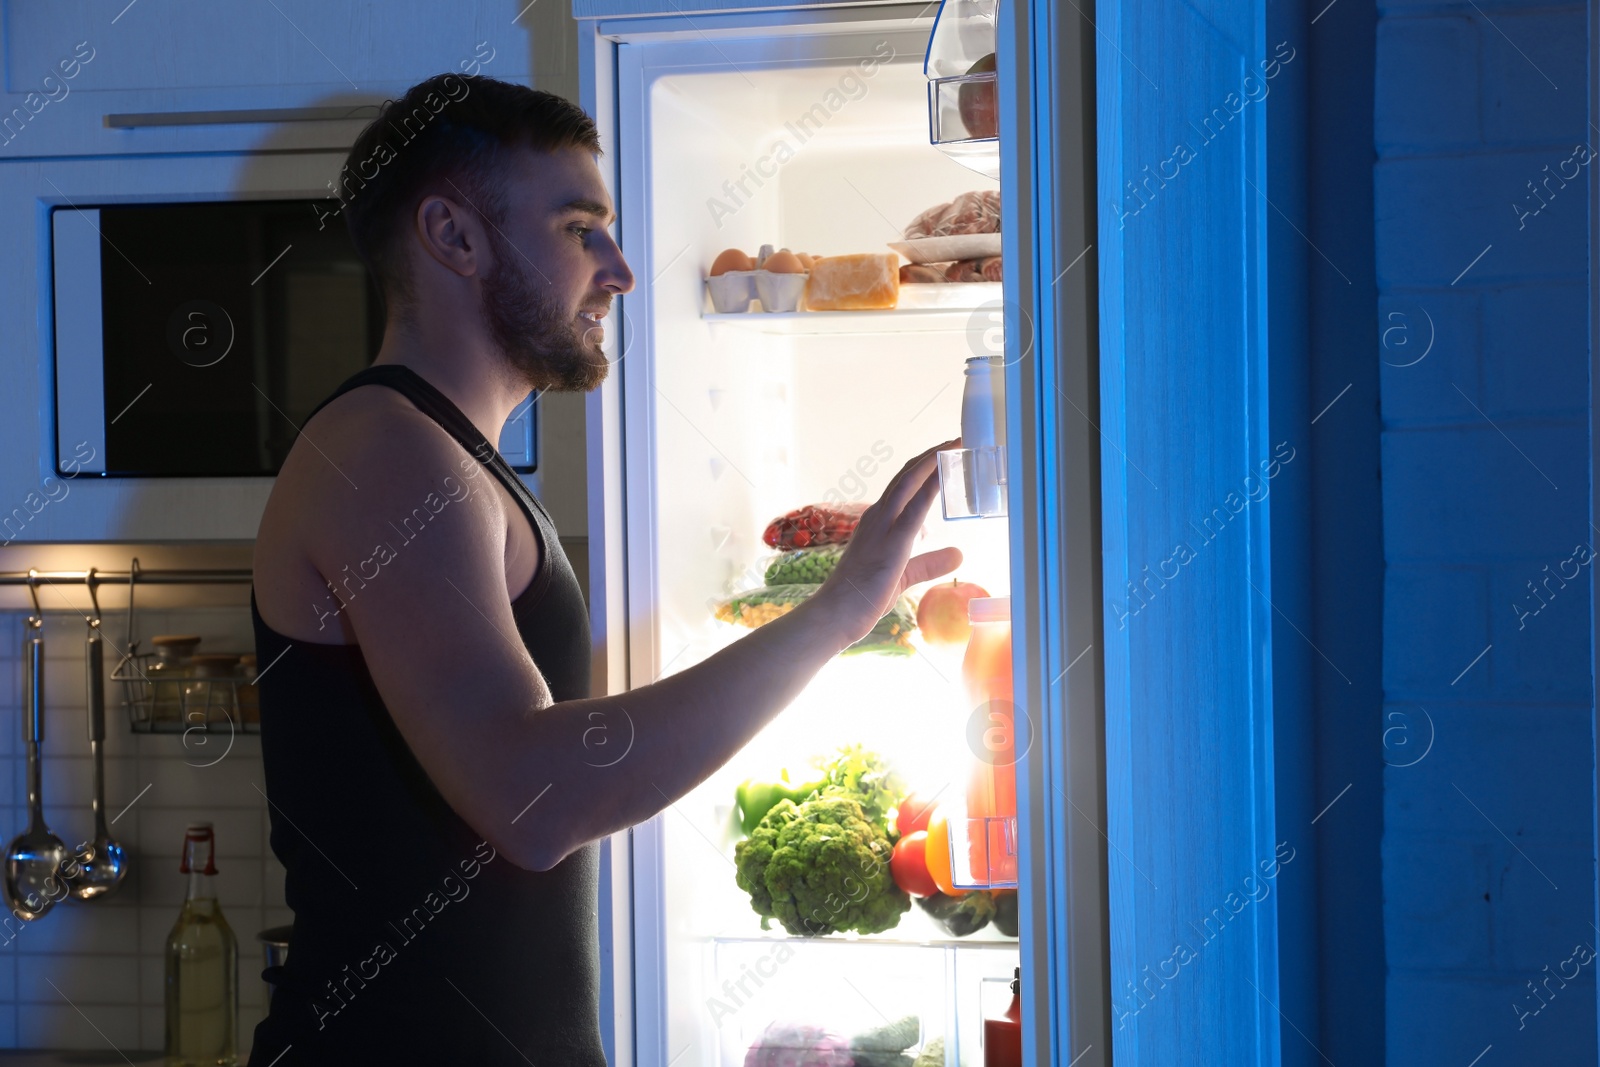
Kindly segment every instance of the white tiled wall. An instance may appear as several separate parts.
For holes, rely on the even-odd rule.
[[[177,869],[186,824],[209,819],[216,827],[220,905],[240,943],[241,1057],[267,1005],[259,930],[292,922],[283,900],[283,868],[270,853],[258,736],[238,735],[224,757],[228,735],[210,735],[204,747],[177,735],[133,735],[128,725],[120,684],[107,681],[106,808],[112,832],[130,854],[130,872],[116,895],[93,903],[65,901],[5,943],[0,932],[0,1047],[100,1050],[160,1050],[163,1043],[163,946],[184,896],[185,880]],[[48,612],[45,625],[46,707],[43,790],[46,820],[56,834],[73,846],[92,835],[92,776],[84,695],[84,624],[80,616]],[[26,782],[21,727],[21,648],[24,614],[0,612],[0,835],[8,840],[26,826]],[[254,650],[247,608],[140,612],[136,623],[143,650],[158,633],[201,634],[201,650],[250,652]],[[105,657],[108,676],[126,639],[121,613],[105,622]]]

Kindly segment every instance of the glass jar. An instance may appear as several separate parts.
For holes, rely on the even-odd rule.
[[[191,659],[201,640],[198,635],[157,635],[150,640],[156,657],[145,666],[145,675],[150,684],[151,718],[153,727],[175,726],[183,722],[184,682],[192,673]]]
[[[205,728],[235,718],[234,684],[240,656],[233,654],[204,654],[192,656],[190,663],[190,680],[183,686],[183,724],[186,730],[195,727]]]
[[[240,724],[258,726],[260,721],[259,692],[255,680],[257,673],[257,657],[253,654],[248,654],[241,657],[237,672],[238,682],[235,691]]]

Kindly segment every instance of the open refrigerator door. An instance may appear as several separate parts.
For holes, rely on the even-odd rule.
[[[971,365],[1003,377],[998,182],[969,171],[928,141],[925,60],[932,20],[907,17],[715,35],[654,32],[617,49],[618,198],[624,247],[639,283],[626,300],[620,361],[621,478],[625,486],[629,684],[643,685],[691,666],[803,599],[825,576],[859,514],[908,459],[968,426]],[[1004,401],[990,396],[990,442],[955,450],[941,465],[947,500],[933,508],[918,550],[956,545],[965,557],[956,574],[918,589],[857,648],[835,660],[733,760],[632,837],[632,903],[636,1062],[666,1067],[803,1064],[981,1067],[984,1020],[1006,1012],[1019,957],[1016,900],[1015,780],[1001,767],[1018,749],[999,737],[990,695],[975,706],[969,634],[996,631],[1011,584],[1004,500]],[[992,863],[967,825],[969,802],[986,789],[983,815],[1011,820],[991,841],[1011,858]],[[988,641],[980,658],[991,676],[1009,660],[1009,648]]]

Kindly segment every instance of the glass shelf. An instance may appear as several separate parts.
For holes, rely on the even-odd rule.
[[[961,333],[970,330],[989,331],[1000,323],[1004,283],[996,282],[961,283],[908,285],[901,286],[901,306],[891,310],[863,311],[705,313],[702,318],[707,323],[771,335],[866,335],[896,333]]]
[[[987,928],[969,937],[902,938],[887,934],[870,935],[836,934],[814,938],[789,936],[779,932],[769,935],[742,936],[716,935],[704,939],[707,944],[750,945],[818,945],[831,944],[861,946],[865,944],[899,948],[913,947],[945,949],[951,948],[990,951],[1008,951],[1014,954],[1020,950],[1020,940],[1015,937],[1005,937]]]

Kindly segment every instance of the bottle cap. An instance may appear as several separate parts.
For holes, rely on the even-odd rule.
[[[193,873],[197,868],[202,874],[215,875],[217,871],[214,862],[215,847],[213,825],[209,822],[197,822],[187,825],[182,857],[180,863],[180,873]],[[199,852],[204,847],[204,859],[202,867]]]
[[[968,601],[968,614],[970,623],[1010,622],[1010,596],[1002,597],[974,598]]]

